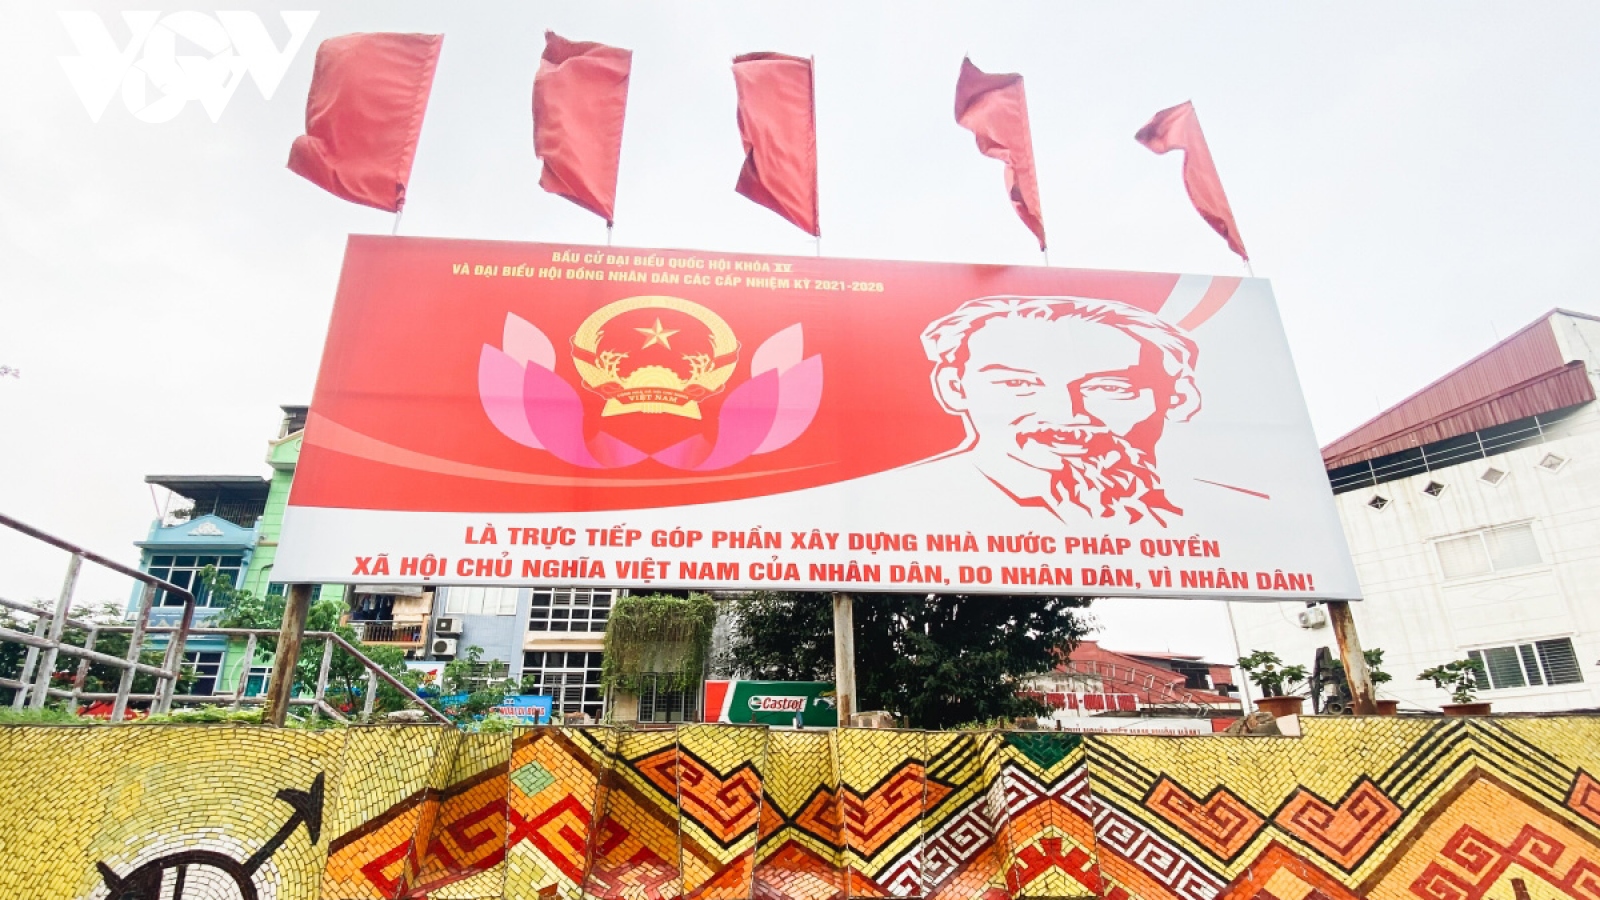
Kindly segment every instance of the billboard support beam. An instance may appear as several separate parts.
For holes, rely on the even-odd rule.
[[[836,700],[840,726],[848,726],[851,722],[851,715],[856,712],[855,657],[853,627],[853,596],[845,593],[832,593],[833,610]]]
[[[1357,715],[1373,715],[1377,714],[1375,690],[1349,605],[1347,601],[1328,601],[1327,606],[1353,702],[1353,712]]]
[[[264,723],[278,727],[284,726],[293,694],[295,670],[303,642],[312,589],[311,585],[297,583],[289,585],[287,600],[268,686],[268,695]]]

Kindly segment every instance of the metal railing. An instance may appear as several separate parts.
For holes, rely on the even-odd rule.
[[[120,721],[125,715],[136,675],[142,673],[155,676],[157,690],[150,696],[152,712],[168,712],[181,669],[183,646],[192,627],[196,604],[195,597],[186,589],[96,554],[75,544],[39,530],[0,513],[0,525],[70,553],[66,577],[53,612],[4,601],[5,608],[37,617],[32,633],[0,627],[0,642],[18,643],[29,647],[17,679],[0,679],[0,685],[14,689],[12,709],[42,709],[51,693],[50,683],[60,654],[80,658],[75,684],[79,693],[91,661],[111,666],[121,671],[118,689],[113,696],[112,721]],[[127,657],[119,658],[93,651],[96,630],[87,623],[73,623],[90,631],[85,647],[78,647],[63,640],[81,567],[85,560],[143,583],[138,612],[131,627]],[[144,641],[157,589],[183,600],[183,611],[160,668],[141,662]]]
[[[1488,432],[1481,430],[1457,437],[1339,467],[1329,471],[1330,484],[1335,494],[1378,485],[1425,472],[1430,472],[1489,457],[1543,442],[1548,438],[1545,428],[1550,416],[1543,420],[1537,415],[1525,420],[1532,424],[1516,427],[1502,427]]]
[[[396,623],[392,621],[352,621],[348,623],[355,632],[358,639],[365,643],[380,644],[422,645],[426,631],[426,622],[416,623]]]
[[[335,632],[307,631],[304,636],[306,644],[323,643],[322,657],[311,697],[291,697],[291,706],[307,706],[343,724],[349,724],[349,719],[327,701],[330,673],[336,648],[361,663],[365,672],[365,688],[361,691],[363,706],[360,721],[370,721],[380,681],[397,691],[407,701],[418,706],[426,716],[442,724],[451,724],[451,720]],[[199,637],[214,636],[246,639],[243,657],[246,663],[233,692],[225,694],[173,694],[168,703],[227,705],[238,710],[242,705],[266,703],[267,694],[247,695],[250,664],[262,639],[278,637],[277,629],[194,628],[188,634]],[[100,626],[100,633],[131,631],[131,626]],[[175,628],[151,627],[147,633],[156,634],[175,632]],[[98,695],[84,693],[83,699],[99,699]],[[145,699],[145,695],[132,695],[130,699]],[[58,695],[64,696],[69,692],[57,691]]]
[[[18,678],[0,677],[0,686],[14,690],[12,709],[42,709],[51,696],[65,700],[68,709],[75,711],[83,701],[112,701],[111,722],[124,721],[130,702],[148,702],[151,713],[168,713],[175,703],[224,703],[238,709],[242,704],[265,702],[265,696],[246,696],[250,665],[260,639],[278,637],[275,629],[193,628],[196,600],[189,590],[113,561],[0,513],[0,525],[70,553],[67,575],[53,611],[0,599],[0,608],[37,618],[32,632],[0,627],[0,641],[28,647]],[[323,642],[322,661],[312,697],[293,697],[289,704],[309,707],[342,723],[350,721],[327,701],[328,680],[336,647],[358,661],[365,671],[362,720],[371,720],[379,682],[385,683],[435,721],[449,725],[450,720],[342,637],[332,632],[306,632],[305,639]],[[139,608],[131,624],[103,624],[73,619],[69,614],[82,563],[86,560],[144,583]],[[234,693],[202,695],[175,694],[182,673],[184,649],[191,636],[245,637],[245,663]],[[151,627],[149,622],[158,589],[183,600],[183,612],[177,626]],[[116,692],[85,691],[91,664],[107,665],[121,672]],[[158,634],[169,635],[162,664],[157,667],[141,661],[147,637]],[[125,658],[99,652],[94,649],[102,634],[127,633],[128,649]],[[79,659],[70,688],[53,687],[51,683],[61,654]],[[137,674],[153,675],[157,685],[152,693],[133,693]],[[82,647],[65,640],[68,626],[84,634]]]

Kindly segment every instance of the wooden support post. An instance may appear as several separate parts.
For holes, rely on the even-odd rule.
[[[285,611],[279,634],[272,671],[267,688],[267,701],[264,723],[280,727],[284,726],[293,695],[296,665],[301,652],[311,595],[311,585],[295,584],[289,586]]]
[[[50,685],[57,661],[59,642],[64,632],[83,558],[80,554],[74,553],[70,559],[65,580],[46,634],[53,645],[45,649],[38,671],[33,694],[29,698],[31,709],[42,710],[48,698]]]
[[[832,597],[833,607],[836,702],[840,726],[848,726],[857,704],[855,677],[855,657],[853,633],[853,596],[843,593],[834,593]]]
[[[1357,715],[1377,715],[1375,690],[1349,605],[1346,601],[1328,601],[1327,606],[1353,702],[1353,712]]]

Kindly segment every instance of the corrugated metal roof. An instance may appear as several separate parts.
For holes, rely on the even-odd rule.
[[[1325,446],[1322,451],[1326,467],[1331,469],[1564,408],[1596,399],[1582,362],[1568,363],[1559,348],[1551,318],[1566,311],[1552,311],[1379,415]]]

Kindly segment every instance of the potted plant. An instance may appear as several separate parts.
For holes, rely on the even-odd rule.
[[[1263,696],[1256,702],[1258,708],[1271,714],[1276,718],[1300,714],[1304,698],[1285,693],[1307,680],[1307,671],[1304,665],[1284,666],[1281,659],[1270,651],[1257,650],[1239,660],[1239,666],[1249,679],[1259,687]]]
[[[1384,651],[1379,648],[1363,650],[1363,656],[1368,666],[1370,679],[1375,689],[1379,685],[1392,681],[1392,676],[1381,669]],[[1398,714],[1399,701],[1391,699],[1376,699],[1377,715],[1393,716]]]
[[[1418,679],[1432,681],[1436,686],[1450,691],[1452,703],[1440,706],[1445,716],[1480,716],[1490,714],[1491,702],[1477,701],[1475,693],[1480,687],[1478,662],[1468,659],[1461,659],[1427,669],[1418,675]]]

